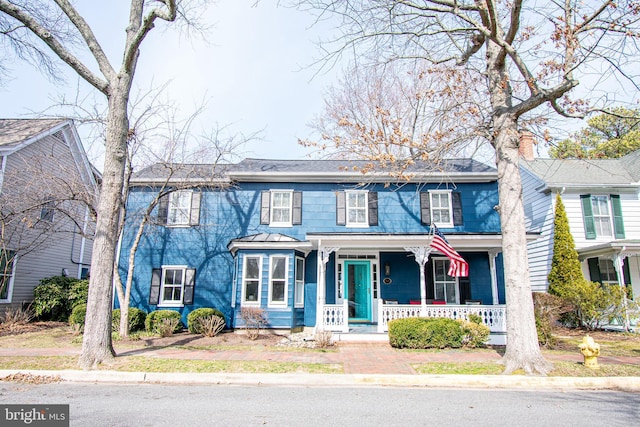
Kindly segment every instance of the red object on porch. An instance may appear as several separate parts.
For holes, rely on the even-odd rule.
[[[420,305],[421,303],[421,301],[419,300],[411,300],[408,302],[412,305]]]
[[[445,305],[446,303],[446,301],[444,300],[435,300],[434,299],[433,304],[441,305]]]

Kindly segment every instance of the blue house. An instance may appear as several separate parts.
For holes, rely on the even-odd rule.
[[[500,220],[494,208],[498,203],[497,170],[470,159],[456,159],[437,164],[413,164],[406,172],[407,178],[393,178],[386,172],[361,173],[367,162],[324,160],[269,160],[247,159],[233,165],[183,165],[175,170],[159,165],[141,171],[132,181],[127,210],[129,220],[121,244],[120,272],[124,280],[129,252],[142,213],[162,191],[166,192],[154,209],[135,256],[131,305],[149,311],[166,308],[180,311],[186,324],[186,314],[199,307],[215,307],[224,313],[231,328],[244,327],[240,312],[243,307],[260,307],[267,315],[269,328],[287,330],[312,328],[348,334],[356,325],[368,325],[377,332],[386,332],[388,320],[400,317],[417,316],[464,318],[472,313],[480,315],[496,336],[505,331],[505,296],[502,269]],[[449,277],[449,258],[429,246],[433,236],[431,225],[435,225],[469,265],[469,277]]]

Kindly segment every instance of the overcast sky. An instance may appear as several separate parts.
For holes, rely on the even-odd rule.
[[[333,81],[339,70],[317,75],[311,65],[320,55],[315,42],[331,28],[327,25],[314,25],[313,17],[299,11],[276,6],[275,1],[260,1],[254,8],[255,0],[223,0],[209,7],[205,20],[213,24],[206,43],[199,39],[187,39],[172,31],[153,30],[144,42],[135,82],[136,87],[143,89],[169,82],[167,96],[177,101],[184,112],[193,111],[203,100],[207,102],[207,109],[200,122],[200,127],[227,126],[230,133],[252,134],[260,130],[261,140],[252,142],[245,149],[244,157],[279,158],[303,158],[309,151],[297,144],[297,139],[312,136],[308,122],[323,109],[323,89]],[[0,116],[6,118],[33,117],[33,112],[42,111],[62,92],[73,98],[79,79],[69,71],[66,86],[52,83],[30,66],[13,64],[11,78],[0,86]],[[113,0],[99,3],[93,0],[76,2],[110,57],[114,67],[119,67],[128,12],[128,0]],[[89,92],[87,85],[81,82],[82,92]]]

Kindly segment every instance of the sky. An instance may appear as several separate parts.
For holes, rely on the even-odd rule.
[[[163,29],[160,23],[143,42],[133,92],[167,84],[164,96],[178,103],[181,113],[190,113],[205,101],[207,106],[197,125],[204,131],[215,126],[225,127],[227,134],[259,135],[259,139],[248,142],[242,150],[242,157],[301,159],[311,152],[297,143],[298,138],[314,138],[308,123],[323,110],[323,92],[341,71],[337,68],[319,73],[314,63],[321,56],[316,41],[332,32],[328,24],[314,24],[314,17],[303,12],[278,6],[274,0],[222,0],[209,7],[203,20],[212,26],[205,41],[198,37],[187,37],[173,30]],[[12,75],[0,85],[0,118],[34,118],[34,112],[43,111],[62,95],[73,99],[79,88],[82,96],[95,92],[63,64],[61,68],[67,73],[66,84],[51,82],[32,66],[16,63],[11,65]],[[91,26],[114,67],[119,67],[128,13],[128,0],[114,0],[99,2],[85,0],[76,2],[78,9]]]

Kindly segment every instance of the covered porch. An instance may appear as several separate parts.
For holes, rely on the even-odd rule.
[[[366,325],[369,333],[385,334],[388,330],[388,322],[394,319],[409,317],[445,317],[453,319],[467,319],[470,314],[478,315],[491,331],[491,343],[503,344],[506,331],[506,307],[504,299],[504,286],[501,271],[501,234],[448,234],[447,239],[470,265],[470,277],[448,277],[448,258],[430,246],[430,234],[387,234],[351,233],[353,234],[310,235],[306,236],[317,251],[317,292],[315,329],[345,334],[363,330],[362,325]]]

